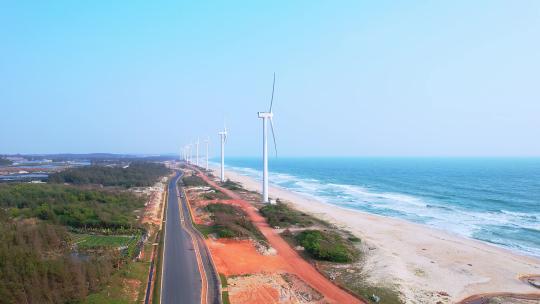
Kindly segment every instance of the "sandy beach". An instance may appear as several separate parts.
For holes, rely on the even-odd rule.
[[[540,259],[522,255],[478,241],[455,235],[426,226],[397,219],[342,208],[324,203],[309,197],[280,188],[270,186],[270,198],[283,200],[292,204],[295,208],[323,219],[351,232],[362,240],[365,257],[365,268],[369,274],[369,279],[375,283],[395,286],[402,292],[408,303],[436,303],[435,294],[443,292],[448,294],[453,303],[472,295],[499,292],[522,293],[536,293],[540,294],[539,290],[519,280],[521,276],[531,274],[540,274]],[[229,170],[225,174],[227,178],[240,183],[248,190],[260,191],[260,182]],[[219,172],[213,172],[217,177]]]

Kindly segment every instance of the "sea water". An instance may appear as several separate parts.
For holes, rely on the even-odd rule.
[[[402,219],[434,227],[467,237],[487,242],[529,255],[540,256],[540,158],[286,158],[270,158],[269,164],[271,184],[309,196],[323,202],[346,208]],[[226,158],[226,166],[237,172],[260,180],[262,176],[262,161],[255,158]]]

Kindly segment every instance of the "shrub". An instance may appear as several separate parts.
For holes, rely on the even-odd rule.
[[[230,205],[222,204],[210,204],[205,207],[206,211],[210,212],[213,223],[212,229],[219,237],[226,238],[245,238],[252,237],[260,240],[264,240],[264,236],[260,232],[247,217],[241,209]]]
[[[299,233],[295,238],[299,245],[305,248],[308,253],[316,259],[343,263],[352,262],[357,258],[359,254],[357,250],[337,233],[330,233],[317,230],[306,230]]]
[[[264,206],[260,209],[261,214],[266,218],[270,226],[275,227],[277,226],[282,227],[288,227],[292,225],[296,225],[304,227],[311,225],[313,222],[308,215],[295,210],[289,207],[283,203],[279,202],[276,204],[268,204]]]
[[[243,189],[239,184],[234,182],[229,179],[227,179],[223,184],[222,182],[222,187],[223,187],[230,190],[234,191],[239,190],[243,190]]]
[[[182,180],[185,186],[190,187],[194,187],[207,186],[206,182],[203,179],[196,175],[192,175],[190,176],[186,176],[182,177]]]

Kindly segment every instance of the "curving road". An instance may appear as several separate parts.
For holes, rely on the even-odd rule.
[[[182,175],[180,171],[168,183],[168,198],[166,215],[162,271],[161,303],[166,304],[200,304],[219,304],[221,299],[219,292],[219,279],[212,265],[208,250],[201,235],[193,228],[188,206],[182,194],[179,202],[179,193],[183,193],[182,189],[176,185]],[[204,299],[200,300],[202,295]]]

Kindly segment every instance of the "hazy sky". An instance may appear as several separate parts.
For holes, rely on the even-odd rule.
[[[215,154],[218,146],[217,133],[225,118],[230,134],[227,151],[231,155],[256,155],[260,153],[262,123],[255,112],[268,109],[273,71],[277,73],[276,95],[274,108],[279,154],[284,155],[349,155],[458,156],[540,155],[540,1],[254,1],[190,1],[37,1],[0,1],[0,153],[110,152],[127,153],[161,153],[178,151],[180,146],[196,138],[210,136]]]

